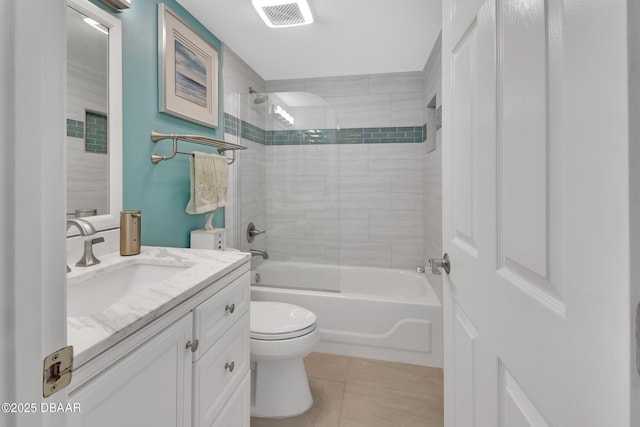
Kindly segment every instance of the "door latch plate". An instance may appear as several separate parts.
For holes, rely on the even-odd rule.
[[[67,346],[45,357],[43,369],[43,397],[47,397],[69,385],[71,381],[73,364],[73,346]]]

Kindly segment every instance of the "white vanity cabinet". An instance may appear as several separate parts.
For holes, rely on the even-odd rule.
[[[189,426],[191,413],[190,398],[192,387],[191,353],[185,349],[186,342],[191,339],[192,329],[192,321],[191,314],[186,314],[166,329],[149,339],[145,344],[129,353],[74,391],[69,396],[69,402],[79,402],[81,411],[68,417],[68,427],[80,427],[145,426],[164,427]]]
[[[95,427],[119,425],[128,426],[192,426],[249,427],[250,412],[249,335],[249,314],[250,278],[248,265],[231,273],[133,334],[122,342],[80,367],[72,384],[68,401],[81,404],[81,412],[68,417],[70,427],[90,426]]]

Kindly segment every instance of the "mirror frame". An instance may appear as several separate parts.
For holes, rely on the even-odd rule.
[[[67,0],[67,7],[70,7],[102,24],[109,29],[108,60],[108,132],[109,206],[109,213],[90,217],[83,218],[91,223],[99,231],[111,229],[119,227],[119,218],[123,203],[123,189],[122,177],[123,173],[122,160],[123,129],[122,114],[123,107],[122,86],[122,36],[121,21],[115,17],[87,0]],[[77,234],[77,230],[71,229],[69,235]]]

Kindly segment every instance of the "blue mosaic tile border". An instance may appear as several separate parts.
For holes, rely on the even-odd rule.
[[[264,145],[297,145],[320,144],[364,144],[387,143],[423,143],[427,137],[426,122],[423,126],[359,128],[335,129],[278,130],[274,131],[266,131],[229,114],[225,113],[225,132],[235,136],[241,135],[241,137]]]
[[[239,136],[240,128],[241,124],[239,119],[234,116],[224,112],[224,132],[235,136]]]
[[[86,127],[85,150],[86,152],[101,153],[106,154],[108,145],[107,140],[107,116],[94,113],[86,112]]]
[[[84,122],[70,119],[66,119],[67,136],[72,137],[80,138],[84,138]]]
[[[241,121],[241,137],[245,139],[259,143],[265,145],[266,137],[266,131],[245,121]]]
[[[266,140],[266,134],[265,130],[258,127],[227,113],[224,113],[224,132],[236,136],[240,136],[245,139],[264,145]]]
[[[318,144],[365,144],[388,143],[420,143],[426,141],[426,124],[422,126],[412,127],[391,127],[369,128],[327,129],[299,130],[271,131],[267,131],[267,136],[266,145],[295,145]]]

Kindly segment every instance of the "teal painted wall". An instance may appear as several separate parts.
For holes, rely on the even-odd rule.
[[[167,154],[171,152],[172,143],[169,139],[155,144],[150,140],[151,130],[157,130],[164,133],[187,133],[222,138],[223,109],[222,96],[222,58],[220,41],[173,0],[164,1],[165,5],[181,16],[184,21],[215,46],[219,53],[219,129],[213,129],[158,112],[158,40],[158,1],[154,0],[132,1],[132,8],[116,15],[122,20],[123,34],[123,177],[124,210],[142,209],[142,245],[189,247],[189,231],[204,227],[204,215],[191,215],[184,212],[190,195],[189,156],[179,155],[172,160],[153,165],[150,160],[151,153]],[[184,151],[200,151],[211,152],[216,149],[179,141],[179,150]],[[214,218],[214,226],[223,227],[224,209],[219,209]]]

